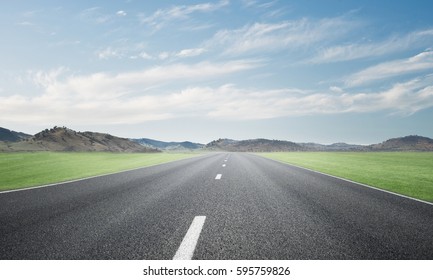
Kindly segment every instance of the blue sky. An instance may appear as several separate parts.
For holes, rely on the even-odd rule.
[[[380,142],[389,138],[414,134],[433,137],[433,19],[433,1],[266,1],[255,0],[185,1],[25,1],[17,0],[2,4],[0,11],[0,126],[33,134],[53,125],[66,126],[79,131],[90,130],[126,137],[145,137],[170,141],[190,140],[205,143],[218,138],[246,139],[263,138],[322,143],[344,142],[367,144]]]

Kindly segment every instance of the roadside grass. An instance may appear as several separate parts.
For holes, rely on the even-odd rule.
[[[259,155],[282,162],[300,166],[376,187],[393,192],[423,200],[433,202],[433,153],[429,152],[277,152],[275,153],[259,153]]]
[[[29,187],[83,178],[137,168],[159,164],[191,157],[199,155],[196,153],[119,153],[85,152],[23,152],[15,153],[0,153],[0,191]]]

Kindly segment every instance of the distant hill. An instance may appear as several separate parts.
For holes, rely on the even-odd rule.
[[[142,138],[138,139],[130,139],[133,141],[137,143],[146,147],[154,148],[164,150],[195,150],[203,148],[205,145],[203,144],[195,143],[187,141],[181,142],[168,142],[160,141],[152,139],[145,138]]]
[[[36,134],[32,137],[18,142],[8,144],[3,150],[10,151],[75,151],[79,152],[88,151],[125,152],[157,152],[158,150],[145,147],[125,138],[121,138],[108,134],[92,132],[79,132],[63,127],[55,127],[51,129],[46,129]]]
[[[32,135],[26,134],[21,132],[17,132],[4,128],[0,127],[0,141],[16,142],[18,141],[32,137]]]
[[[283,140],[255,139],[243,140],[221,139],[215,140],[205,145],[188,141],[180,142],[167,142],[146,138],[132,139],[122,138],[103,133],[91,132],[79,132],[63,127],[55,127],[51,129],[46,129],[32,136],[21,132],[17,132],[4,128],[0,128],[0,151],[78,151],[137,152],[159,152],[160,150],[173,151],[198,150],[211,151],[246,152],[273,152],[296,151],[433,151],[433,139],[426,137],[414,135],[389,139],[379,144],[365,145],[358,145],[342,143],[335,143],[330,145],[326,145],[315,143],[297,143]]]
[[[433,139],[425,137],[414,135],[390,139],[381,143],[368,146],[372,151],[433,151]]]
[[[236,152],[268,152],[291,151],[302,151],[307,150],[300,145],[293,142],[277,140],[259,139],[243,140],[239,141],[228,139],[218,139],[207,144],[205,147],[208,150],[220,150]]]
[[[328,145],[319,144],[315,143],[297,143],[302,146],[307,150],[310,151],[361,151],[366,150],[366,147],[362,145],[349,144],[345,143],[336,143]]]
[[[298,143],[287,141],[262,139],[244,140],[239,141],[230,139],[220,139],[212,141],[205,146],[205,150],[218,151],[245,152],[268,152],[291,151],[433,151],[433,139],[420,136],[407,136],[405,137],[389,139],[379,144],[367,145],[359,145],[343,143],[337,143],[326,145],[315,143]]]

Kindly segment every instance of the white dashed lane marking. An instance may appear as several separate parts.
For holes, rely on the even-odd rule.
[[[215,180],[220,180],[222,176],[222,174],[217,174],[215,178]]]
[[[206,216],[196,216],[193,220],[177,251],[174,257],[173,256],[173,260],[191,260],[193,256],[199,237],[202,229],[205,222]]]

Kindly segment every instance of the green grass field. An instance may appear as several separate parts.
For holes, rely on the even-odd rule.
[[[433,153],[429,152],[291,152],[289,153],[261,153],[260,155],[283,162],[304,167],[369,185],[397,193],[427,201],[433,202]]]
[[[198,155],[197,153],[152,153],[148,154],[134,153],[101,153],[93,152],[89,153],[35,152],[25,152],[23,153],[0,153],[0,191],[40,185],[82,178],[125,170],[141,167],[149,166],[172,161],[192,157]]]

